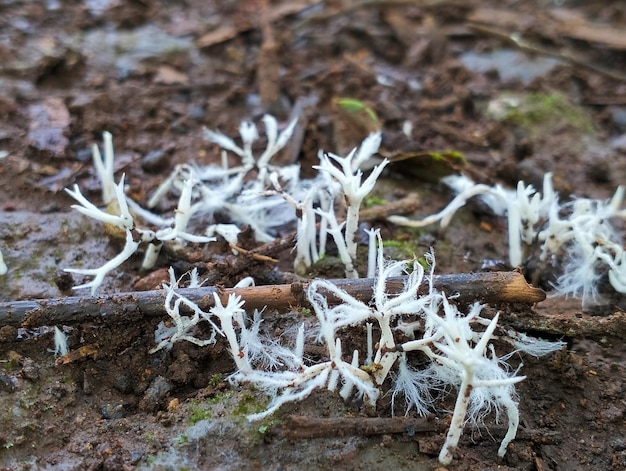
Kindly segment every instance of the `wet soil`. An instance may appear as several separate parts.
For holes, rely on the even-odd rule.
[[[0,278],[0,301],[64,297],[83,279],[68,279],[62,268],[100,265],[120,250],[99,225],[73,211],[64,189],[77,183],[90,200],[100,202],[100,186],[91,161],[91,146],[105,130],[114,134],[116,179],[125,173],[130,196],[141,204],[179,162],[219,163],[219,150],[202,139],[202,126],[236,137],[240,121],[272,112],[282,124],[297,112],[301,136],[278,157],[283,163],[298,162],[305,176],[312,176],[319,148],[343,154],[376,128],[383,131],[383,155],[396,158],[375,193],[390,202],[417,193],[415,218],[438,211],[452,196],[437,180],[443,170],[431,155],[447,151],[461,152],[469,162],[464,170],[474,180],[514,187],[519,178],[540,188],[544,173],[551,172],[561,197],[608,198],[626,179],[626,85],[623,31],[626,26],[626,7],[618,2],[474,1],[382,2],[247,2],[67,1],[42,2],[0,1],[0,247],[10,271]],[[319,438],[295,438],[293,416],[315,418],[363,420],[377,416],[394,422],[387,397],[374,412],[321,390],[301,403],[286,405],[269,420],[250,424],[244,416],[263,408],[267,398],[249,387],[232,387],[224,380],[234,367],[223,341],[207,348],[183,343],[152,355],[157,319],[134,317],[127,322],[95,320],[60,327],[68,333],[71,357],[55,363],[53,326],[27,328],[0,324],[0,469],[441,469],[436,459],[449,417],[443,412],[399,430],[382,426],[346,433],[331,430]],[[579,301],[549,296],[547,300],[532,307],[521,305],[490,306],[503,312],[500,322],[539,337],[567,340],[567,349],[548,358],[515,358],[527,380],[519,384],[521,423],[519,435],[502,460],[495,455],[504,430],[488,416],[483,427],[467,431],[449,469],[626,470],[626,316],[623,297],[612,297],[592,312],[582,312]],[[502,265],[507,258],[505,223],[476,204],[463,209],[446,232],[399,229],[381,218],[367,223],[383,229],[384,238],[401,242],[393,247],[399,257],[419,256],[434,245],[439,273],[465,273]],[[131,259],[104,281],[101,294],[157,288],[167,266],[205,265],[213,281],[228,287],[252,272],[267,284],[290,279],[291,246],[274,255],[280,266],[223,262],[232,252],[223,245],[209,252],[196,247],[183,261],[174,254],[163,255],[153,273],[142,273],[140,256]],[[296,312],[266,313],[265,328],[281,333],[304,314]],[[356,110],[340,106],[343,97],[359,103]],[[454,396],[443,399],[442,410],[451,407]],[[322,267],[315,276],[337,276]]]

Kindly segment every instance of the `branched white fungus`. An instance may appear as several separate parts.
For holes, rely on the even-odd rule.
[[[539,258],[543,261],[561,265],[561,273],[555,287],[558,293],[581,297],[583,306],[596,301],[598,297],[598,283],[604,273],[608,273],[608,279],[612,287],[619,293],[626,293],[626,256],[623,248],[624,236],[617,231],[611,221],[617,219],[626,219],[626,209],[621,209],[624,193],[624,187],[619,186],[609,202],[582,198],[560,204],[552,185],[551,174],[545,174],[542,193],[537,192],[531,187],[519,182],[515,192],[505,190],[499,186],[492,187],[471,182],[467,177],[448,177],[445,181],[460,192],[449,205],[437,214],[415,221],[402,216],[390,216],[389,220],[397,224],[414,227],[421,227],[440,221],[443,229],[447,226],[455,212],[474,196],[479,196],[499,215],[508,215],[509,257],[511,266],[520,266],[524,261],[532,245],[537,242],[539,246]],[[559,251],[565,251],[566,255],[563,261],[559,259]]]
[[[183,240],[190,242],[212,242],[215,238],[194,235],[187,232],[187,225],[194,211],[191,205],[191,196],[193,189],[193,181],[190,177],[182,183],[179,201],[173,220],[164,220],[144,210],[131,200],[127,199],[124,190],[124,174],[116,186],[113,181],[113,155],[112,138],[110,133],[104,133],[105,155],[104,161],[96,145],[93,151],[95,165],[103,187],[103,200],[107,205],[105,210],[100,209],[92,203],[82,194],[77,184],[72,190],[66,189],[67,193],[79,203],[71,207],[89,217],[124,231],[125,245],[120,253],[97,269],[64,269],[67,272],[94,277],[91,281],[74,287],[73,289],[91,288],[91,293],[95,294],[107,274],[118,267],[136,253],[142,244],[147,244],[143,265],[145,269],[152,268],[156,262],[160,250],[164,241]],[[139,212],[153,224],[167,226],[156,231],[138,228],[130,208],[136,213]]]
[[[364,303],[326,280],[314,280],[309,285],[307,297],[315,312],[317,323],[313,326],[302,323],[290,348],[262,335],[260,314],[255,312],[251,321],[245,319],[243,300],[232,295],[225,304],[215,294],[215,306],[207,312],[197,310],[196,306],[175,292],[178,285],[173,282],[167,286],[166,308],[178,330],[171,337],[160,342],[158,349],[183,339],[196,343],[207,342],[190,336],[188,326],[195,326],[199,318],[210,322],[214,332],[225,336],[237,370],[230,377],[231,382],[252,384],[269,395],[272,399],[266,410],[249,416],[250,420],[262,419],[273,413],[283,404],[304,399],[317,389],[337,390],[345,400],[356,396],[373,407],[380,396],[386,379],[391,378],[391,401],[394,408],[397,398],[404,397],[406,413],[413,409],[422,416],[436,409],[436,399],[451,387],[458,391],[451,427],[438,459],[445,465],[451,461],[465,424],[481,424],[488,411],[495,411],[496,421],[504,410],[509,426],[497,453],[503,456],[510,441],[514,439],[520,421],[514,384],[524,379],[511,371],[505,361],[508,356],[498,357],[491,342],[495,337],[498,315],[491,319],[480,317],[482,306],[475,304],[467,315],[462,315],[443,293],[436,292],[432,287],[432,269],[428,277],[432,288],[426,296],[417,297],[417,289],[424,279],[424,269],[416,262],[384,262],[381,236],[375,234],[378,240],[374,293],[371,303]],[[363,326],[368,332],[368,339],[362,353],[360,349],[343,353],[340,330],[349,326]],[[541,342],[541,348],[531,348],[540,341],[515,334],[510,341],[522,351],[526,345],[536,355],[548,354],[563,347],[563,342]],[[327,357],[316,363],[304,358],[305,329],[317,333],[317,338],[325,347]],[[410,272],[402,292],[392,295],[386,291],[387,279]],[[395,333],[407,328],[409,321],[414,321],[413,334],[424,331],[420,337],[397,345]],[[408,364],[411,352],[420,352],[432,362],[421,371]],[[192,318],[181,316],[179,310],[181,303],[186,304],[196,313]],[[373,334],[372,323],[377,326],[378,337],[376,351],[372,352]],[[326,298],[328,294],[340,300],[339,304],[331,306]],[[514,332],[506,330],[499,337],[508,337]],[[429,258],[434,264],[432,253]]]
[[[498,314],[492,318],[480,317],[482,307],[476,303],[465,316],[433,287],[434,254],[425,255],[431,266],[428,275],[417,261],[384,261],[381,234],[374,229],[370,233],[368,276],[375,278],[372,300],[367,304],[325,280],[312,280],[305,294],[315,313],[315,321],[303,322],[288,342],[266,337],[259,311],[246,315],[244,301],[234,294],[224,300],[214,293],[214,305],[207,312],[178,292],[181,282],[170,268],[170,282],[165,284],[165,309],[173,325],[170,329],[161,323],[155,334],[155,352],[183,340],[205,347],[224,336],[236,368],[229,381],[251,383],[273,398],[265,411],[249,416],[252,421],[270,415],[283,404],[304,399],[317,389],[337,390],[344,399],[356,397],[373,407],[380,397],[387,379],[391,379],[391,401],[393,409],[402,397],[406,413],[414,409],[420,416],[436,410],[439,396],[452,389],[458,391],[452,422],[438,459],[444,464],[450,463],[465,425],[481,423],[489,411],[495,411],[496,421],[504,410],[509,427],[497,453],[502,456],[515,436],[519,421],[518,404],[514,384],[524,379],[506,364],[510,354],[498,358],[491,340],[499,338],[511,343],[516,350],[539,356],[560,349],[564,343],[540,341],[511,330],[497,331]],[[164,241],[209,242],[216,233],[235,244],[242,225],[251,226],[258,241],[271,241],[283,226],[297,222],[296,269],[301,272],[325,254],[327,235],[333,237],[348,277],[358,277],[355,266],[359,206],[376,182],[387,162],[380,163],[363,182],[359,165],[378,151],[381,134],[372,134],[346,157],[320,153],[319,177],[303,182],[297,166],[273,167],[270,159],[283,148],[295,128],[295,119],[280,134],[274,117],[264,116],[267,147],[256,159],[251,146],[260,137],[254,123],[243,122],[239,129],[242,146],[220,132],[205,130],[205,138],[223,148],[221,164],[205,166],[181,165],[157,189],[147,205],[153,209],[172,189],[180,194],[174,217],[164,219],[125,197],[123,177],[116,186],[113,181],[113,151],[110,134],[105,135],[105,158],[94,148],[94,161],[103,185],[103,201],[117,203],[104,212],[87,200],[77,187],[67,192],[79,203],[73,207],[88,216],[125,231],[126,243],[122,252],[98,269],[67,270],[95,277],[77,288],[97,289],[105,275],[134,254],[141,244],[148,244],[144,266],[153,264]],[[548,176],[544,182],[544,197],[520,183],[515,193],[457,179],[463,189],[447,209],[419,223],[393,217],[394,222],[421,226],[440,220],[444,227],[467,199],[480,194],[500,214],[508,214],[512,265],[521,263],[524,245],[541,240],[547,257],[564,243],[581,240],[595,249],[570,256],[607,264],[615,289],[626,288],[625,252],[612,241],[613,234],[603,222],[614,216],[626,217],[626,210],[619,210],[624,190],[619,190],[608,205],[582,200],[569,207],[574,218],[565,219]],[[349,325],[367,331],[365,345],[350,352],[343,352],[341,330]],[[305,343],[316,338],[324,347],[327,355],[317,363],[305,357]],[[399,293],[387,293],[388,279],[406,274],[405,288]],[[420,370],[410,362],[415,351],[431,362]],[[135,217],[159,227],[155,232],[137,228]],[[226,150],[241,158],[241,165],[229,169]],[[229,217],[230,224],[214,224],[215,213]],[[431,288],[425,296],[416,293],[425,278]],[[189,287],[200,286],[196,270],[189,275]],[[346,218],[340,222],[335,212],[345,202]],[[199,323],[208,323],[209,333],[199,338]],[[593,238],[579,233],[596,225]],[[330,306],[328,294],[342,301]],[[198,226],[207,236],[193,235]],[[254,280],[244,279],[241,286],[249,286]],[[555,244],[553,234],[561,238],[561,245]]]

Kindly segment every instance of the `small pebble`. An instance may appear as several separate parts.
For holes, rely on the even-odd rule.
[[[101,409],[102,418],[107,419],[119,419],[127,416],[129,412],[129,408],[127,404],[119,402],[113,402],[104,404]]]
[[[140,404],[140,408],[145,411],[155,411],[162,405],[165,398],[173,386],[168,380],[161,376],[157,376],[146,391]]]

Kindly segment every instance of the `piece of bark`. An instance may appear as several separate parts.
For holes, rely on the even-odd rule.
[[[145,317],[156,317],[165,315],[164,304],[165,294],[164,290],[151,291],[11,302],[0,303],[0,325],[21,325],[25,327],[34,327],[46,325],[66,325],[91,321],[98,319],[112,323],[124,323],[136,321]],[[485,303],[525,303],[532,304],[545,300],[545,293],[540,289],[530,286],[519,271],[468,274],[438,275],[433,277],[433,287],[449,296],[456,295],[454,301],[463,303],[477,301]],[[267,307],[266,312],[277,310],[286,310],[299,306],[309,306],[306,296],[307,282],[296,282],[289,284],[261,286],[245,288],[223,288],[217,287],[181,288],[178,292],[200,306],[203,310],[207,310],[214,305],[214,292],[225,305],[230,294],[240,295],[245,302],[245,309],[260,309]],[[329,281],[363,302],[368,303],[372,298],[374,279],[338,279]],[[403,290],[406,277],[395,277],[387,280],[387,294],[399,293]],[[426,294],[429,287],[426,277],[418,290],[418,294]],[[336,304],[340,301],[328,293],[328,304]]]
[[[535,307],[535,315],[522,312],[512,312],[507,315],[506,322],[508,326],[520,331],[537,333],[558,338],[585,338],[595,340],[602,344],[606,344],[609,340],[613,342],[626,340],[626,308],[624,296],[617,293],[612,297],[606,296],[606,300],[610,302],[597,313],[582,312],[580,299],[552,296],[543,303]]]

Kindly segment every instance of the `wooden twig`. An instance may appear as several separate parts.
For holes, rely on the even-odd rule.
[[[259,0],[260,8],[259,21],[263,39],[258,55],[256,73],[257,83],[261,104],[265,110],[277,111],[280,103],[280,65],[282,56],[279,45],[275,38],[272,25],[272,20],[270,17],[270,6],[268,0]]]
[[[292,249],[295,244],[298,232],[294,231],[280,238],[249,250],[236,245],[230,247],[246,257],[237,256],[232,258],[232,264],[231,277],[235,274],[250,268],[250,259],[260,262],[265,262],[276,263],[278,256],[286,250]],[[384,219],[390,214],[405,214],[414,212],[417,208],[419,204],[419,197],[415,194],[411,194],[401,199],[367,209],[361,209],[359,216],[359,221],[370,221],[378,219]]]
[[[375,417],[345,417],[325,418],[290,415],[285,418],[284,423],[280,428],[282,434],[285,438],[293,440],[297,439],[334,438],[353,436],[369,436],[387,434],[409,433],[414,434],[431,433],[443,433],[449,428],[449,421],[441,420],[431,420],[423,418],[395,417],[391,418]]]
[[[601,65],[590,62],[581,57],[577,53],[553,50],[524,40],[521,36],[489,26],[468,22],[466,26],[478,33],[498,38],[511,44],[520,50],[528,53],[552,57],[565,61],[574,66],[581,67],[591,71],[619,81],[626,81],[626,75],[619,71],[605,67]]]
[[[346,2],[347,5],[335,10],[330,10],[326,9],[321,13],[317,15],[308,17],[295,26],[296,29],[311,24],[327,21],[339,16],[344,16],[362,9],[377,9],[381,10],[387,8],[394,8],[414,6],[418,6],[421,8],[429,8],[436,7],[444,3],[448,6],[466,7],[466,3],[456,0],[363,0],[354,2]]]
[[[418,194],[413,193],[401,199],[372,207],[371,208],[361,209],[359,213],[359,221],[370,221],[380,219],[386,219],[391,214],[406,214],[414,212],[419,206],[420,201]]]
[[[91,321],[99,319],[114,323],[123,323],[135,321],[144,317],[155,317],[164,315],[164,290],[150,291],[92,296],[85,296],[0,303],[0,325],[12,325],[30,327],[49,325],[66,325]],[[456,302],[512,303],[516,302],[533,304],[545,300],[545,293],[540,289],[530,286],[519,271],[467,274],[437,275],[432,278],[434,287],[450,296],[455,295]],[[284,310],[299,306],[309,306],[305,295],[308,283],[296,282],[289,284],[261,286],[245,288],[232,288],[208,287],[179,289],[180,293],[207,311],[214,303],[213,293],[217,293],[224,304],[228,297],[231,293],[241,295],[247,309],[261,309],[267,306],[267,311]],[[368,302],[372,299],[373,279],[338,279],[331,282],[362,302]],[[404,288],[405,276],[388,279],[387,292],[392,294],[401,292]],[[428,290],[428,284],[425,280],[418,290],[418,294],[425,294]],[[340,301],[327,293],[329,304],[335,304]]]
[[[239,35],[256,28],[259,24],[252,19],[243,17],[239,19],[236,25],[230,24],[226,24],[221,26],[202,36],[196,41],[196,45],[200,48],[205,48],[219,44],[234,39]],[[303,0],[298,2],[292,1],[273,6],[268,13],[269,21],[275,22],[284,18],[298,13],[316,4],[321,3],[320,0]]]
[[[279,260],[265,255],[256,253],[252,251],[248,250],[231,243],[229,243],[229,247],[234,250],[241,254],[244,254],[249,256],[255,260],[263,262],[279,263]]]
[[[323,418],[291,415],[286,417],[283,425],[279,428],[280,432],[286,439],[334,438],[352,436],[369,436],[387,434],[406,433],[410,435],[421,434],[443,433],[448,429],[449,425],[448,421],[442,420],[420,418],[400,417],[383,418],[353,417]],[[561,433],[553,431],[538,429],[522,429],[517,432],[516,440],[530,440],[537,443],[546,444],[555,444],[561,441]],[[507,427],[490,427],[488,436],[506,433]]]

